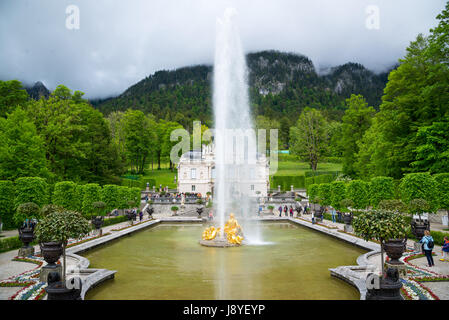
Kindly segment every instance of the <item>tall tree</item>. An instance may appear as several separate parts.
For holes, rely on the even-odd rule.
[[[34,124],[29,120],[25,111],[18,107],[12,113],[8,115],[7,119],[0,118],[0,180],[14,180],[20,177],[34,176],[47,178],[49,175],[45,153],[44,140],[38,135]]]
[[[8,81],[0,81],[0,117],[6,117],[7,113],[11,112],[14,108],[18,106],[22,106],[26,103],[29,98],[29,96],[25,89],[22,86],[21,82],[14,80]]]
[[[308,161],[312,170],[316,171],[320,158],[328,152],[329,144],[329,137],[328,133],[329,127],[326,120],[319,110],[310,108],[306,108],[301,114],[295,126],[291,127],[290,132],[290,144],[291,142],[290,151],[294,154],[300,156],[303,160]]]
[[[127,158],[132,169],[137,173],[143,173],[151,150],[151,143],[154,132],[154,128],[150,127],[150,123],[142,111],[128,109],[124,116],[123,120],[125,140],[125,145]]]
[[[343,145],[343,170],[344,174],[354,177],[356,175],[356,171],[354,165],[358,148],[357,142],[362,139],[365,132],[371,125],[371,121],[375,114],[375,111],[373,107],[369,107],[365,99],[360,95],[353,95],[346,101],[347,108],[342,119],[342,130],[341,141]]]

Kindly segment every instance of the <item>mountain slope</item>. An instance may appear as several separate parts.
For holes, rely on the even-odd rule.
[[[273,51],[264,51],[247,54],[247,62],[249,74],[250,96],[253,115],[265,115],[276,119],[283,118],[288,118],[290,122],[296,120],[303,108],[308,106],[324,109],[330,118],[340,118],[344,109],[344,100],[352,94],[363,94],[367,100],[369,104],[377,108],[380,104],[388,73],[376,74],[359,64],[351,63],[333,68],[325,75],[318,75],[311,60],[304,56],[296,54]],[[123,111],[129,108],[137,109],[154,114],[158,118],[163,118],[177,121],[189,128],[193,119],[198,119],[211,126],[212,113],[211,106],[211,84],[213,71],[212,66],[200,65],[177,69],[172,71],[159,71],[135,84],[118,97],[90,102],[105,114],[119,110]]]

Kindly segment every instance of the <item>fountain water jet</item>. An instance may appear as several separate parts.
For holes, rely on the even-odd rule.
[[[235,9],[227,8],[222,19],[217,19],[217,26],[214,71],[213,96],[213,103],[215,130],[214,134],[215,154],[214,210],[219,221],[219,230],[225,230],[225,216],[231,213],[236,214],[241,220],[244,231],[245,242],[250,243],[254,240],[259,243],[261,242],[260,230],[257,224],[252,224],[245,218],[256,213],[258,209],[258,204],[255,198],[249,196],[255,177],[255,169],[257,161],[257,148],[256,137],[252,120],[250,114],[247,79],[248,75],[245,58],[241,44],[238,30],[234,22]],[[220,236],[224,237],[223,231]]]

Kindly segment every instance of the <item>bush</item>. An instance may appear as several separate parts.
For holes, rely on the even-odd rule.
[[[36,203],[40,208],[49,203],[48,185],[46,181],[42,178],[36,177],[24,177],[18,178],[15,182],[16,186],[15,209],[21,204],[31,202]]]
[[[3,229],[10,229],[15,227],[15,224],[13,220],[14,210],[14,205],[15,193],[14,186],[13,182],[9,181],[0,181],[0,217],[3,224]]]
[[[13,214],[13,219],[16,225],[16,226],[20,226],[26,219],[34,219],[32,218],[39,219],[40,217],[40,209],[38,205],[32,202],[27,202],[29,203],[24,203],[19,205],[14,215]]]
[[[100,201],[100,194],[101,188],[98,184],[94,183],[90,183],[92,184],[88,184],[84,185],[83,190],[82,213],[87,217],[92,216],[90,215],[96,214],[95,208],[93,207],[93,203],[96,202]]]
[[[346,198],[346,183],[343,181],[335,181],[330,184],[331,185],[330,190],[331,188],[331,199],[330,203],[333,207],[337,209],[341,209],[341,201]]]
[[[52,204],[58,205],[68,210],[78,210],[76,203],[77,202],[73,200],[77,197],[76,189],[77,185],[71,181],[63,181],[55,184],[54,189],[52,200]]]
[[[380,201],[394,199],[394,187],[393,178],[380,176],[379,177],[375,177],[371,179],[369,187],[369,197],[370,203],[373,207],[377,208]]]
[[[408,206],[412,200],[417,199],[422,199],[428,202],[431,211],[435,211],[438,207],[437,184],[434,178],[428,173],[411,173],[413,174],[408,174],[403,177],[399,186],[399,189],[402,201]]]
[[[128,187],[120,186],[118,188],[118,203],[117,201],[118,207],[116,208],[121,209],[126,209],[130,207],[129,203],[128,205],[129,197]]]
[[[172,206],[171,209],[171,210],[175,212],[179,210],[180,209],[176,206]]]
[[[351,200],[352,200],[353,204],[353,208],[358,209],[365,209],[369,204],[369,183],[361,180],[353,180],[348,183],[346,191],[346,197]]]

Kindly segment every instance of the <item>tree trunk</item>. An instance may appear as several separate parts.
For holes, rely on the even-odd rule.
[[[66,282],[66,241],[63,241],[63,267],[62,278],[62,282],[65,288]]]
[[[381,267],[382,277],[384,277],[384,256],[383,243],[383,239],[380,239],[381,247]]]

